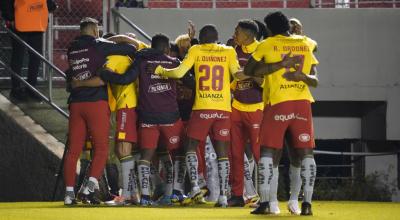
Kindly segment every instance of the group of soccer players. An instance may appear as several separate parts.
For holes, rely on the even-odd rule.
[[[209,136],[218,159],[219,196],[216,203],[216,207],[244,206],[243,193],[244,181],[251,180],[249,169],[245,169],[245,162],[254,159],[258,167],[257,175],[259,202],[251,214],[280,214],[277,198],[278,176],[278,166],[285,139],[289,148],[291,163],[290,171],[291,193],[288,208],[292,214],[312,215],[311,200],[316,173],[316,167],[313,155],[314,141],[311,108],[312,96],[308,86],[317,86],[316,66],[318,62],[314,55],[317,43],[302,34],[301,22],[296,19],[289,20],[282,12],[268,13],[264,20],[268,35],[261,43],[257,39],[264,25],[251,20],[240,20],[235,29],[233,39],[234,47],[218,44],[218,33],[215,25],[206,25],[199,30],[199,44],[193,45],[194,29],[191,23],[188,36],[177,37],[177,50],[172,50],[169,38],[164,33],[153,36],[150,47],[132,37],[120,35],[109,37],[107,41],[99,37],[97,23],[94,19],[87,18],[81,21],[81,34],[71,45],[68,51],[70,67],[67,72],[71,95],[69,99],[70,108],[69,141],[64,168],[66,191],[64,203],[68,205],[76,204],[78,199],[86,203],[99,204],[96,194],[99,179],[107,157],[107,144],[110,110],[116,110],[116,153],[121,163],[122,194],[105,204],[124,204],[137,203],[144,206],[154,205],[151,196],[151,167],[160,164],[165,182],[164,194],[156,204],[169,205],[174,199],[186,204],[202,201],[204,194],[199,183],[199,172],[204,174],[204,143]],[[94,152],[88,178],[76,197],[74,188],[76,163],[87,137],[92,141]],[[188,197],[184,196],[184,181],[187,173],[191,186]],[[300,211],[298,203],[298,196],[303,182],[304,199]],[[136,149],[140,149],[140,155],[136,156],[131,153]],[[140,187],[135,187],[136,172]]]

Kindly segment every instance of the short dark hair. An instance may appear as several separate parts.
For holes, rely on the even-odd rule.
[[[275,12],[273,12],[268,14],[264,19],[264,21],[267,27],[271,32],[273,35],[282,34],[288,31],[289,31],[290,27],[289,24],[289,20],[286,15],[279,11]]]
[[[258,40],[266,39],[268,36],[267,28],[266,28],[265,24],[260,21],[256,19],[252,20],[257,24],[258,28],[258,32],[256,38]]]
[[[179,54],[179,49],[178,45],[174,42],[170,42],[170,50],[171,52],[175,52],[175,53]]]
[[[170,41],[168,36],[162,33],[160,33],[153,36],[151,42],[151,48],[156,49],[162,51],[164,51],[167,47],[169,50],[170,45]]]
[[[90,27],[95,26],[93,25],[97,26],[98,25],[98,21],[96,19],[88,17],[84,17],[80,22],[80,31],[83,31]]]
[[[259,30],[257,25],[253,20],[247,19],[241,19],[243,20],[239,20],[238,25],[241,28],[245,30],[249,33],[253,35],[255,38],[257,35]]]
[[[218,41],[218,32],[214,24],[208,24],[206,25],[200,29],[199,36],[200,44],[209,43],[214,43]]]

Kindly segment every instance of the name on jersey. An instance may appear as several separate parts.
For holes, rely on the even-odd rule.
[[[218,99],[223,99],[223,95],[221,94],[207,94],[199,93],[199,97],[201,98],[205,98]]]
[[[171,85],[168,83],[158,83],[156,84],[150,85],[148,91],[150,93],[160,93],[168,91],[172,89]]]
[[[283,89],[293,89],[291,88],[302,90],[305,88],[305,84],[281,84],[280,87],[281,91]]]
[[[309,47],[305,45],[293,46],[284,46],[283,45],[282,50],[277,46],[275,46],[277,45],[273,46],[274,51],[281,51],[290,52],[288,51],[295,52],[308,52],[310,51]]]
[[[197,61],[210,62],[226,62],[226,56],[199,56],[198,58],[197,56]]]
[[[71,51],[70,53],[71,55],[74,54],[86,52],[88,52],[88,48],[83,48],[85,49]]]
[[[253,83],[250,81],[239,81],[237,84],[236,89],[241,90],[245,90],[249,89],[253,87]]]

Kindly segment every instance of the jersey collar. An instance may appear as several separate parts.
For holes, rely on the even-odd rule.
[[[243,52],[248,53],[253,53],[256,49],[259,43],[257,40],[253,41],[251,44],[247,45],[242,45],[241,48]]]

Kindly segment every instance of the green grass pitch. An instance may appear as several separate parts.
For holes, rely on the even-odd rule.
[[[133,220],[138,219],[142,220],[149,219],[159,220],[168,219],[174,220],[185,219],[225,219],[229,220],[240,219],[289,219],[293,220],[298,219],[309,219],[362,220],[400,219],[400,203],[355,202],[331,201],[332,202],[320,201],[315,201],[313,205],[314,216],[310,217],[294,216],[289,214],[286,209],[286,202],[280,202],[281,214],[276,216],[269,215],[257,216],[249,214],[251,208],[215,208],[210,205],[202,205],[191,207],[183,207],[179,206],[150,208],[134,207],[107,207],[103,206],[97,207],[81,205],[77,207],[64,207],[61,202],[31,202],[9,203],[0,203],[0,220],[7,220],[82,220]]]

